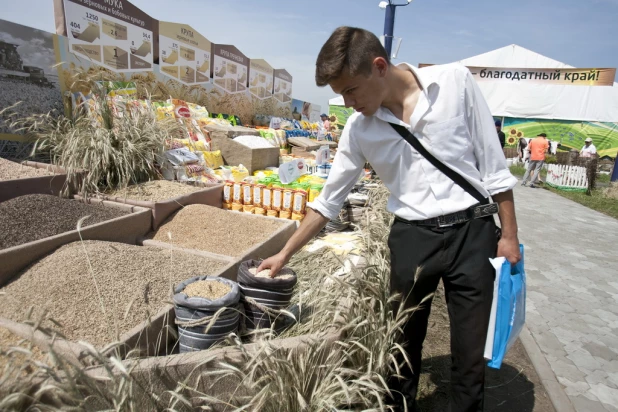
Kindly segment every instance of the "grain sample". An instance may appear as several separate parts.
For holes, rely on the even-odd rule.
[[[197,192],[206,189],[203,187],[164,180],[156,180],[129,186],[126,188],[105,193],[109,196],[142,201],[150,201],[154,202],[171,199],[172,198]]]
[[[37,177],[48,176],[54,175],[54,173],[45,169],[40,169],[28,166],[23,165],[15,162],[0,158],[0,181],[29,178]]]
[[[24,270],[14,281],[0,289],[0,316],[23,322],[30,307],[34,308],[30,319],[37,319],[48,309],[47,316],[59,323],[60,327],[50,321],[43,322],[43,326],[59,329],[71,341],[83,340],[100,347],[115,341],[123,334],[159,312],[167,302],[171,302],[173,285],[196,276],[215,275],[226,263],[202,257],[179,252],[112,242],[95,241],[71,242]]]
[[[210,206],[202,205],[189,205],[177,212],[160,227],[157,231],[150,235],[153,240],[169,243],[186,248],[200,250],[222,255],[237,257],[242,255],[252,247],[266,240],[286,223],[244,214],[234,213]]]
[[[74,230],[76,230],[77,224],[82,217],[89,216],[81,225],[88,226],[126,215],[127,211],[101,205],[87,204],[74,200],[63,199],[52,195],[35,194],[22,196],[0,203],[0,250]]]

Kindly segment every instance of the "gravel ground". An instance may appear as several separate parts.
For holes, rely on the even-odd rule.
[[[198,297],[205,298],[213,300],[218,299],[228,294],[231,290],[230,286],[221,282],[210,280],[200,280],[202,281],[197,281],[190,284],[182,291],[188,297]]]
[[[189,205],[178,211],[155,232],[150,234],[152,239],[191,249],[195,249],[223,255],[236,257],[241,255],[251,247],[264,241],[284,224],[270,219],[261,219],[257,217],[232,212],[206,205]],[[168,231],[171,235],[171,241],[168,236]]]
[[[170,199],[178,196],[190,194],[205,189],[201,187],[175,182],[164,180],[157,180],[130,186],[126,188],[105,193],[110,196],[127,198],[128,199],[144,201],[151,201],[155,202]]]
[[[15,162],[0,158],[0,181],[28,178],[46,176],[54,175],[54,173],[43,169],[39,169],[29,166],[25,166]]]
[[[179,252],[112,242],[87,241],[71,243],[60,248],[23,271],[14,281],[0,290],[0,316],[17,321],[24,321],[29,308],[34,306],[32,318],[38,319],[46,308],[49,316],[61,325],[60,330],[70,341],[85,340],[99,347],[116,340],[119,336],[160,311],[166,302],[171,302],[172,285],[195,276],[212,275],[226,264],[205,258]],[[45,326],[59,328],[50,321],[44,321]],[[92,272],[89,267],[89,261],[92,266]]]
[[[0,250],[52,236],[76,229],[77,223],[83,216],[91,215],[81,225],[87,226],[116,218],[127,214],[127,212],[118,209],[97,205],[86,204],[73,200],[64,199],[50,195],[35,194],[22,196],[0,203]]]

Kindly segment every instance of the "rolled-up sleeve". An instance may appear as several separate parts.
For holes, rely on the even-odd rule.
[[[517,184],[517,180],[511,173],[507,166],[506,161],[495,127],[493,117],[478,85],[470,72],[466,68],[465,91],[465,98],[467,122],[473,141],[475,154],[481,176],[483,187],[492,195],[510,190]]]
[[[308,206],[331,220],[337,217],[350,191],[351,191],[358,179],[365,163],[365,157],[353,137],[351,131],[353,122],[349,120],[342,133],[329,176],[320,195],[312,202],[308,203]]]

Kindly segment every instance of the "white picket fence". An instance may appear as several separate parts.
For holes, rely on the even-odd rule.
[[[587,189],[588,185],[587,173],[586,172],[586,167],[549,164],[547,170],[547,175],[546,180],[547,184],[561,188],[580,189]]]

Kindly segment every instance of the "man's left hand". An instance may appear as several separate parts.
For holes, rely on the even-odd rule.
[[[521,255],[519,247],[519,242],[517,237],[513,237],[509,238],[502,237],[498,243],[497,253],[497,257],[505,257],[513,266],[521,260]]]

